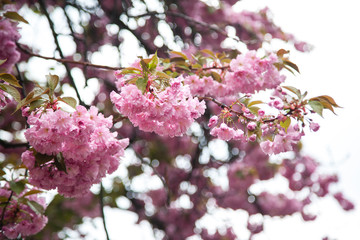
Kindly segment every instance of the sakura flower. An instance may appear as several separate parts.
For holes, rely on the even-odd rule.
[[[28,117],[28,123],[32,126],[25,133],[25,137],[33,148],[22,153],[22,160],[24,164],[29,170],[29,182],[35,186],[45,189],[53,189],[57,188],[59,193],[68,196],[80,196],[88,192],[90,188],[94,183],[98,183],[107,173],[111,173],[115,171],[119,165],[120,157],[124,154],[124,150],[128,143],[128,139],[116,140],[116,134],[109,132],[112,125],[112,117],[104,118],[95,107],[91,107],[89,111],[79,105],[74,113],[67,113],[61,110],[54,111],[50,109],[45,110],[43,114],[33,113]],[[38,157],[47,155],[45,163]]]
[[[310,125],[310,129],[315,132],[317,132],[319,130],[320,126],[318,123],[311,122]]]
[[[142,93],[134,84],[126,85],[120,88],[120,94],[113,91],[110,95],[111,100],[122,115],[127,116],[134,126],[138,126],[141,131],[154,132],[160,135],[166,135],[171,137],[178,136],[182,136],[194,121],[194,119],[198,118],[205,112],[205,101],[200,101],[191,95],[189,87],[182,84],[180,79],[172,79],[169,87],[162,91],[157,93],[155,98],[150,91],[144,95]]]
[[[212,116],[209,120],[208,127],[210,128],[214,126],[215,126],[216,122],[217,124],[218,118],[217,116]]]
[[[46,216],[34,211],[30,206],[24,203],[18,201],[18,199],[23,198],[28,201],[32,201],[40,206],[45,209],[46,208],[45,199],[35,194],[24,196],[24,195],[29,189],[25,188],[25,190],[19,194],[13,193],[12,197],[10,201],[7,205],[0,205],[0,210],[3,214],[3,218],[1,221],[3,225],[0,234],[0,239],[16,239],[20,234],[23,238],[38,233],[46,224],[48,220]],[[0,189],[0,197],[10,199],[11,190],[5,186]],[[4,212],[4,206],[7,206]]]
[[[217,137],[222,140],[227,141],[228,141],[234,138],[239,139],[241,139],[243,136],[243,131],[240,129],[234,130],[236,129],[231,128],[227,125],[224,123],[223,123],[219,126],[221,127],[216,127],[211,130],[210,133],[213,136]]]

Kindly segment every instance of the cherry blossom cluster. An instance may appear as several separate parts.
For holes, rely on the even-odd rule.
[[[62,110],[57,110],[47,109],[43,111],[32,112],[28,118],[28,122],[31,127],[25,131],[25,137],[29,142],[33,149],[25,151],[22,155],[22,161],[29,170],[29,182],[35,186],[45,189],[52,189],[57,188],[59,193],[69,197],[80,196],[88,192],[90,187],[95,183],[98,183],[106,174],[114,172],[118,167],[120,158],[124,153],[124,149],[129,143],[128,139],[116,140],[116,133],[109,132],[112,125],[112,117],[105,118],[102,114],[98,113],[97,107],[91,107],[89,111],[79,105],[74,113],[69,113]],[[44,154],[47,160],[44,162]]]
[[[182,136],[194,121],[194,119],[198,118],[205,112],[205,102],[199,100],[191,95],[189,86],[184,86],[179,79],[171,79],[169,83],[170,86],[159,92],[148,91],[143,94],[137,86],[133,84],[127,84],[119,88],[120,93],[112,92],[110,95],[111,100],[115,105],[119,112],[128,118],[134,125],[139,127],[140,130],[150,132],[154,132],[160,135],[175,136]],[[121,82],[125,81],[121,78],[117,81]]]
[[[298,41],[293,35],[283,32],[280,27],[275,25],[272,20],[270,11],[267,7],[257,12],[246,11],[246,10],[239,12],[234,12],[229,5],[224,5],[224,13],[227,20],[232,24],[239,24],[248,31],[239,31],[240,39],[248,40],[248,47],[252,48],[260,44],[260,47],[262,42],[270,40],[271,39],[266,39],[266,34],[272,38],[280,39],[284,41],[289,41],[293,43],[295,48],[299,51],[304,52],[310,50],[310,46],[306,43],[302,41]],[[256,41],[254,41],[253,36],[254,34],[256,37]]]
[[[1,17],[0,18],[0,60],[6,60],[5,62],[0,65],[0,68],[1,72],[12,72],[12,69],[15,63],[19,61],[20,58],[20,54],[17,50],[16,45],[16,43],[14,43],[20,39],[20,35],[17,30],[16,24],[11,22],[8,20]]]
[[[184,82],[191,86],[191,93],[200,96],[206,96],[223,97],[231,95],[236,96],[240,93],[253,93],[257,91],[268,89],[274,89],[280,85],[285,80],[285,76],[280,74],[279,70],[273,65],[279,62],[278,56],[272,53],[263,58],[258,57],[256,51],[250,51],[244,54],[239,54],[236,59],[232,59],[228,66],[229,68],[224,73],[221,81],[216,81],[210,76],[199,77],[198,75],[192,75],[184,77]]]
[[[0,190],[0,197],[5,199],[9,199],[11,201],[7,204],[3,203],[0,206],[0,211],[3,215],[2,224],[0,234],[0,239],[15,239],[19,237],[26,237],[38,233],[46,225],[48,220],[46,216],[34,211],[26,202],[30,202],[33,206],[34,204],[38,205],[44,209],[46,208],[45,198],[37,196],[37,194],[25,195],[29,189],[26,189],[19,194],[14,193],[7,187],[2,187]],[[4,206],[6,206],[5,213],[4,210]],[[20,198],[23,201],[19,201]]]
[[[233,7],[236,1],[219,1],[220,5],[217,7],[212,7],[201,1],[197,1],[191,2],[183,1],[179,4],[182,9],[187,9],[187,14],[195,21],[203,23],[208,23],[209,27],[203,24],[197,30],[202,34],[201,48],[215,49],[219,47],[222,41],[226,39],[227,35],[222,33],[220,29],[217,31],[209,26],[218,26],[221,27],[228,25],[233,26],[236,30],[236,35],[241,41],[247,45],[248,49],[257,49],[261,47],[263,42],[269,41],[272,39],[278,39],[292,43],[297,50],[303,52],[308,51],[312,48],[307,43],[298,40],[291,34],[285,32],[273,22],[272,15],[268,7],[256,12],[243,10],[241,11],[235,11]],[[168,17],[168,22],[174,22],[182,28],[184,28],[189,25],[189,22],[181,18],[176,18]],[[189,51],[191,50],[197,48],[190,43]],[[183,38],[191,38],[185,33]],[[148,29],[143,29],[146,31],[151,31]]]

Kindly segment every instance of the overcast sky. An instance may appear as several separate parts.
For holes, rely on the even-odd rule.
[[[292,217],[275,221],[267,221],[265,234],[259,235],[258,239],[274,239],[278,240],[285,239],[299,240],[308,239],[319,239],[327,234],[331,239],[344,240],[357,238],[360,234],[360,189],[359,185],[360,179],[360,142],[359,137],[360,131],[357,122],[360,118],[359,105],[360,78],[359,74],[360,38],[360,30],[359,26],[360,20],[360,2],[352,0],[337,1],[331,0],[305,0],[299,1],[277,0],[244,0],[237,6],[247,9],[257,9],[267,5],[273,13],[275,22],[285,31],[292,33],[300,40],[306,41],[314,46],[314,50],[307,54],[291,54],[291,59],[299,66],[301,74],[289,81],[293,85],[309,92],[309,96],[326,95],[332,96],[343,108],[336,110],[337,117],[330,112],[324,115],[324,119],[318,118],[317,121],[322,125],[318,133],[310,133],[303,139],[304,150],[313,156],[325,166],[324,171],[337,171],[340,176],[339,189],[343,190],[345,195],[357,205],[355,211],[344,213],[333,200],[323,200],[316,204],[316,212],[320,215],[315,222],[302,223],[296,217]]]

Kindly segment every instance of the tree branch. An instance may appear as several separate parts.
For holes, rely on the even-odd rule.
[[[99,195],[100,205],[100,209],[103,222],[104,232],[105,230],[106,238],[108,240],[110,240],[106,224],[104,210],[104,205],[103,201],[104,193],[104,189],[101,181],[100,186],[100,191]]]
[[[18,48],[25,53],[30,55],[36,57],[48,60],[53,60],[64,64],[68,63],[69,64],[83,65],[85,66],[103,69],[109,70],[113,70],[114,71],[123,69],[124,68],[118,67],[112,67],[103,65],[93,64],[89,62],[85,62],[72,60],[68,59],[64,59],[52,57],[43,56],[32,52],[28,50],[23,47],[18,43],[17,44]]]
[[[5,201],[5,206],[4,206],[2,211],[0,225],[0,229],[2,229],[3,225],[4,215],[5,217],[5,212],[7,207],[10,202],[14,192],[12,190],[10,194],[10,195],[7,201],[6,203]]]
[[[29,146],[28,143],[10,143],[6,141],[0,139],[0,145],[6,148],[16,148],[27,147]]]
[[[55,30],[54,24],[50,17],[49,13],[47,11],[46,6],[44,0],[38,0],[39,4],[42,11],[46,17],[50,26],[56,47],[57,51],[58,51],[61,58],[64,59],[65,59],[64,55],[61,49],[58,39],[58,35]],[[70,83],[74,89],[79,100],[80,105],[87,106],[82,100],[79,92],[77,88],[73,77],[71,73],[71,71],[67,63],[63,62],[64,65],[68,75],[70,82]]]
[[[162,183],[165,189],[167,195],[166,206],[169,207],[170,205],[170,191],[167,183],[163,176],[158,172],[154,166],[150,165],[152,164],[144,160],[142,156],[141,156],[136,152],[134,151],[136,155],[140,160],[142,163],[152,168],[152,169],[157,176],[158,176]]]

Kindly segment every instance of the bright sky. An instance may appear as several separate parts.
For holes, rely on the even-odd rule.
[[[360,236],[360,190],[359,185],[360,177],[358,173],[360,168],[359,135],[360,131],[356,120],[360,118],[357,100],[360,78],[358,74],[358,68],[360,52],[359,42],[360,38],[360,29],[358,25],[360,18],[359,12],[360,2],[352,0],[337,1],[329,0],[319,0],[315,1],[309,0],[298,1],[278,0],[262,0],[254,1],[244,0],[239,3],[239,7],[257,9],[261,6],[268,6],[273,13],[275,21],[284,31],[292,33],[300,40],[306,41],[314,46],[314,50],[308,54],[291,54],[291,57],[300,68],[301,74],[288,82],[304,90],[308,90],[309,96],[326,95],[332,96],[343,108],[336,110],[338,117],[328,112],[323,120],[319,117],[318,121],[321,125],[320,132],[307,134],[303,141],[304,145],[304,150],[323,164],[327,171],[337,171],[340,176],[339,189],[343,190],[345,195],[357,205],[355,211],[349,212],[342,211],[336,202],[330,199],[319,201],[312,210],[318,213],[318,219],[314,222],[302,223],[299,217],[291,217],[284,219],[266,222],[265,233],[258,236],[256,240],[268,239],[287,240],[320,239],[324,236],[339,240],[354,239],[354,236]]]
[[[360,21],[360,3],[355,0],[345,0],[341,1],[329,0],[304,0],[300,1],[278,0],[242,0],[238,5],[239,9],[259,10],[267,5],[274,15],[275,22],[286,32],[292,33],[300,40],[306,41],[314,46],[314,50],[308,54],[291,52],[291,59],[299,66],[301,74],[290,78],[287,84],[309,91],[309,96],[326,95],[332,96],[343,109],[336,109],[337,117],[329,112],[324,115],[324,119],[319,118],[315,119],[322,125],[318,133],[308,133],[303,142],[305,151],[325,165],[324,171],[330,172],[337,171],[341,177],[337,188],[343,190],[345,195],[356,204],[356,209],[351,212],[344,212],[334,200],[326,199],[315,203],[311,210],[319,215],[316,221],[304,224],[300,216],[287,217],[283,219],[265,220],[265,231],[254,238],[256,240],[288,240],[321,239],[325,236],[339,240],[354,239],[354,236],[360,236],[360,188],[358,184],[360,180],[360,154],[359,150],[360,144],[358,138],[360,131],[356,121],[360,118],[357,100],[360,78],[358,72],[360,49],[360,29],[358,25]],[[126,213],[121,211],[106,209],[105,213],[107,217],[108,229],[112,240],[121,239],[152,239],[148,227],[139,227],[134,225],[136,218],[134,214]],[[233,220],[231,222],[239,235],[243,237],[242,231],[245,220],[242,214],[238,212],[231,215]],[[101,222],[99,218],[94,225],[98,226],[98,230],[94,230],[91,239],[102,239],[104,235],[101,226]],[[37,76],[44,76],[49,73],[47,68],[37,67]],[[52,56],[52,51],[41,54]],[[29,40],[35,41],[35,37]],[[39,46],[43,44],[39,41]]]

